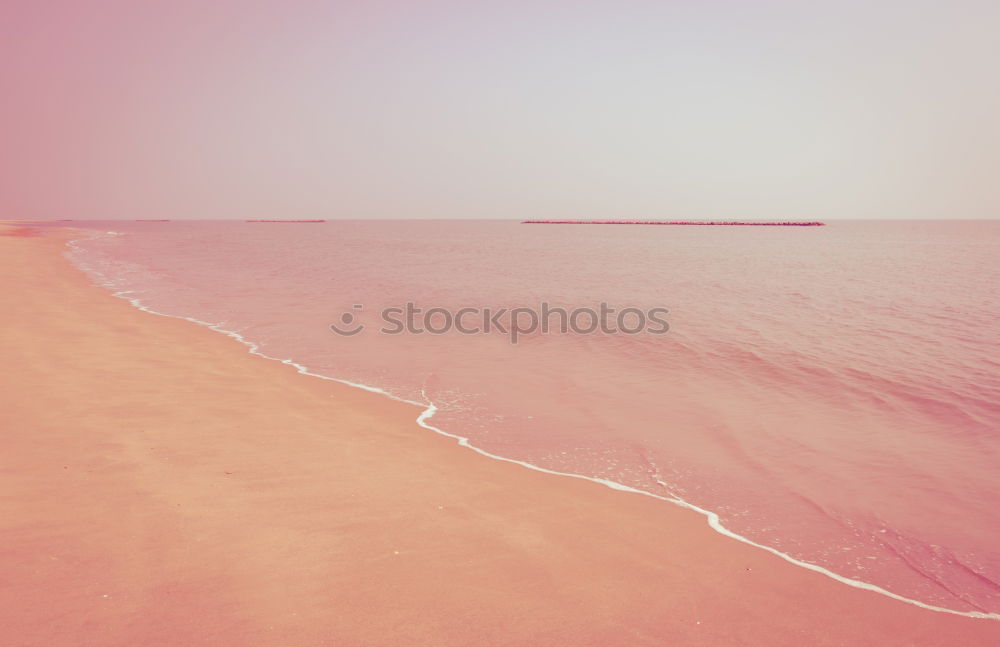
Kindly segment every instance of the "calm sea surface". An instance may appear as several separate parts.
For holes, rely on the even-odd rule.
[[[1000,610],[1000,222],[839,222],[816,228],[523,225],[504,221],[337,221],[315,224],[174,221],[169,223],[72,223],[92,229],[96,237],[77,242],[72,258],[102,282],[158,312],[203,320],[238,333],[272,357],[291,359],[316,373],[380,388],[402,398],[436,404],[433,424],[489,452],[555,470],[602,478],[713,510],[727,529],[801,560],[912,599],[955,610]],[[420,308],[538,308],[543,301],[561,307],[669,308],[667,334],[528,333],[512,345],[508,334],[382,334],[381,310],[409,302]],[[353,337],[333,333],[330,323],[368,326]]]

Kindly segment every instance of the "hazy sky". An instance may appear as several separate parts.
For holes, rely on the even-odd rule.
[[[979,218],[1000,216],[1000,2],[753,0],[730,1],[548,0],[485,2],[262,0],[87,1],[3,0],[0,4],[0,218],[521,217],[650,218]]]

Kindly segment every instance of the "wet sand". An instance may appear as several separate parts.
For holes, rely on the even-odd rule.
[[[0,268],[5,278],[0,294],[0,356],[4,360],[0,400],[0,645],[1000,645],[1000,623],[930,611],[845,585],[713,532],[700,515],[655,500],[482,457],[414,424],[420,409],[372,393],[298,374],[292,367],[253,356],[233,340],[188,322],[143,313],[91,283],[63,257],[65,237],[0,226]]]

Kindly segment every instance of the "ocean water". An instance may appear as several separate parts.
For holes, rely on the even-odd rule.
[[[293,361],[317,374],[377,388],[401,398],[433,405],[433,426],[491,454],[556,471],[601,479],[714,512],[719,528],[846,580],[869,585],[914,602],[966,613],[1000,613],[1000,222],[844,221],[821,227],[688,227],[523,225],[513,221],[335,221],[320,223],[173,222],[71,223],[92,230],[74,243],[70,256],[96,280],[151,311],[208,322],[255,344],[266,356]],[[539,308],[542,302],[566,308],[668,308],[666,334],[526,333],[514,344],[506,333],[383,334],[381,310],[409,303],[421,308]],[[331,324],[367,327],[351,337],[331,331]]]

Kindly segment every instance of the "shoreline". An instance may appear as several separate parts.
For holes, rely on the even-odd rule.
[[[964,612],[935,613],[866,590],[848,587],[759,549],[735,542],[679,507],[662,505],[655,495],[623,497],[619,487],[575,474],[574,479],[554,478],[554,472],[509,459],[482,461],[465,451],[460,438],[426,424],[428,407],[416,423],[441,435],[415,434],[411,409],[366,387],[323,376],[323,382],[290,361],[261,362],[219,338],[186,323],[189,319],[147,310],[164,318],[154,323],[136,308],[107,297],[107,289],[89,283],[86,276],[58,252],[67,236],[0,237],[7,258],[17,259],[7,273],[17,277],[15,290],[27,283],[29,295],[5,295],[5,301],[21,306],[27,318],[41,326],[12,322],[11,329],[29,353],[11,353],[27,375],[42,374],[34,384],[9,384],[4,390],[30,395],[37,386],[60,381],[37,365],[40,358],[53,359],[52,365],[66,365],[66,356],[48,357],[52,338],[43,331],[61,330],[102,349],[91,353],[92,365],[74,373],[83,381],[112,363],[156,378],[167,373],[175,391],[211,363],[210,378],[199,381],[210,393],[185,393],[185,403],[204,415],[190,418],[212,430],[205,448],[191,434],[169,426],[158,434],[158,440],[175,448],[189,462],[187,472],[146,480],[155,463],[136,454],[134,434],[113,429],[117,419],[106,411],[93,412],[90,431],[104,439],[114,451],[126,446],[132,467],[110,475],[116,485],[140,482],[159,495],[184,493],[204,507],[190,523],[227,539],[208,548],[205,557],[219,559],[252,586],[250,600],[228,588],[210,587],[165,610],[175,622],[200,604],[214,604],[230,595],[238,600],[219,616],[217,625],[251,632],[240,635],[262,645],[257,611],[279,603],[281,590],[298,592],[296,599],[312,609],[307,623],[284,618],[284,634],[273,643],[314,644],[317,629],[336,627],[329,636],[354,644],[385,644],[398,621],[427,625],[428,632],[407,641],[439,644],[490,643],[481,635],[483,623],[500,630],[514,617],[521,626],[496,637],[498,644],[541,642],[548,644],[643,644],[645,640],[669,638],[675,644],[733,644],[761,639],[770,644],[830,644],[874,640],[879,644],[953,644],[990,644],[1000,636],[1000,624],[967,617]],[[278,497],[293,510],[267,509],[282,519],[280,536],[307,542],[315,559],[335,552],[345,563],[353,560],[368,544],[404,530],[387,523],[382,532],[349,532],[351,550],[339,550],[340,535],[329,532],[314,534],[303,520],[321,502],[380,526],[384,517],[373,511],[391,512],[425,529],[427,542],[417,542],[421,559],[415,569],[422,574],[453,567],[452,555],[427,555],[428,548],[443,541],[477,565],[476,578],[451,570],[449,586],[399,576],[392,568],[373,580],[370,573],[341,566],[327,572],[356,586],[368,586],[378,612],[343,601],[325,604],[303,591],[316,592],[310,569],[300,569],[277,592],[264,574],[225,561],[239,530],[226,521],[227,506],[202,500],[203,492],[185,490],[185,479],[195,477],[203,485],[215,481],[203,473],[203,450],[213,455],[226,453],[231,445],[239,447],[243,439],[232,432],[235,419],[275,452],[261,457],[259,448],[244,448],[244,461],[258,473],[268,472],[267,458],[280,457],[287,468],[302,468],[311,478],[274,474],[262,492],[246,486],[231,493],[237,499]],[[345,506],[333,493],[316,490],[315,478],[324,478],[332,463],[349,472],[350,466],[334,462],[338,455],[322,451],[331,442],[348,453],[360,453],[372,443],[387,451],[369,456],[369,467],[381,470],[374,476],[357,472],[337,485],[367,500],[368,506]],[[410,505],[446,497],[466,514],[461,522],[437,520],[431,507],[423,516],[398,507],[394,492],[373,496],[384,488],[380,481],[412,468],[415,473],[428,469],[436,478],[422,478],[423,491],[406,492]],[[120,412],[154,426],[178,412],[179,400],[172,398],[157,400],[155,391],[136,401],[127,381],[84,392],[129,402]],[[257,415],[298,422],[293,439],[281,443],[241,407],[254,404]],[[11,491],[17,491],[19,477],[30,479],[39,466],[31,462],[30,439],[23,438],[12,456],[27,459],[11,466]],[[74,509],[63,509],[49,496],[28,491],[21,494],[64,523],[81,524]],[[28,397],[4,404],[33,429],[43,428],[39,421],[60,411],[39,412]],[[191,581],[204,573],[205,563],[174,555],[175,572],[161,580]],[[65,303],[46,303],[45,286],[88,315],[76,324],[56,319]],[[103,636],[102,644],[120,644],[116,640],[170,641],[164,636],[150,636],[133,622],[131,631]],[[245,391],[231,393],[216,382],[235,378],[249,382],[271,406],[249,400]],[[91,447],[65,435],[54,439],[53,452],[69,443],[100,463],[109,446]],[[53,579],[51,590],[63,592],[69,616],[93,619],[84,608],[68,604],[75,599],[60,578]],[[246,548],[241,555],[266,563],[275,556],[265,548],[282,543],[272,536],[265,545]],[[344,420],[343,439],[318,433],[335,410]],[[7,626],[18,626],[15,616],[34,617],[13,598],[2,613]],[[13,503],[15,524],[0,524],[4,536],[22,530],[25,503]],[[481,490],[487,478],[486,507],[482,509],[476,497],[451,493],[452,485]],[[133,557],[171,554],[177,545],[168,543],[134,553]],[[296,408],[270,391],[272,382],[295,395]],[[73,547],[100,530],[84,525],[90,536],[63,538],[56,544]],[[152,571],[144,570],[132,586],[149,593]],[[529,586],[503,568],[489,567],[498,557],[513,571],[527,575]],[[33,635],[40,643],[57,644],[74,636]],[[145,520],[153,527],[177,521],[164,510],[161,516]],[[484,581],[505,583],[500,594],[480,590]],[[575,595],[552,605],[567,581]],[[471,615],[466,597],[449,594],[457,590],[479,601]],[[261,524],[267,520],[249,506],[242,512]],[[339,617],[346,607],[361,613],[349,620]],[[492,542],[493,551],[483,555],[478,543]],[[160,613],[144,607],[138,612],[141,619]],[[386,551],[375,563],[402,554]],[[514,469],[507,461],[530,467],[531,471]],[[699,600],[698,613],[692,613],[691,599]],[[303,451],[303,444],[317,451],[317,457]],[[739,594],[729,586],[736,577],[740,590]],[[651,604],[651,600],[670,600],[673,604]],[[401,586],[409,595],[392,595]],[[128,504],[111,507],[130,512]],[[370,432],[357,434],[358,424]],[[435,480],[459,479],[442,485]],[[400,454],[401,444],[412,451]],[[154,337],[153,348],[143,343]],[[123,620],[113,614],[101,618]],[[288,363],[295,373],[279,366]],[[179,360],[169,348],[179,349]],[[415,465],[413,453],[423,458]],[[225,478],[240,473],[226,471]]]
[[[233,339],[247,348],[247,352],[263,359],[277,362],[293,367],[302,375],[329,381],[381,395],[394,401],[418,407],[421,413],[414,420],[417,425],[436,434],[455,440],[459,446],[491,459],[514,464],[524,468],[551,475],[584,480],[615,490],[653,498],[703,516],[709,528],[723,536],[770,553],[791,564],[823,575],[844,585],[871,592],[930,611],[978,619],[1000,620],[1000,613],[974,610],[961,610],[944,607],[901,595],[874,584],[842,575],[823,566],[797,558],[774,547],[757,542],[726,527],[717,513],[679,498],[659,495],[607,479],[546,468],[529,462],[492,453],[473,444],[469,438],[445,430],[427,423],[439,409],[428,399],[424,402],[409,400],[374,386],[313,372],[310,368],[291,359],[280,359],[261,352],[258,344],[245,338],[242,334],[196,318],[157,311],[143,304],[141,299],[129,296],[129,291],[117,291],[105,285],[111,296],[125,300],[137,309],[152,315],[187,321]],[[77,252],[75,243],[83,238],[67,239],[67,246]],[[89,271],[73,261],[74,266],[93,280]]]

